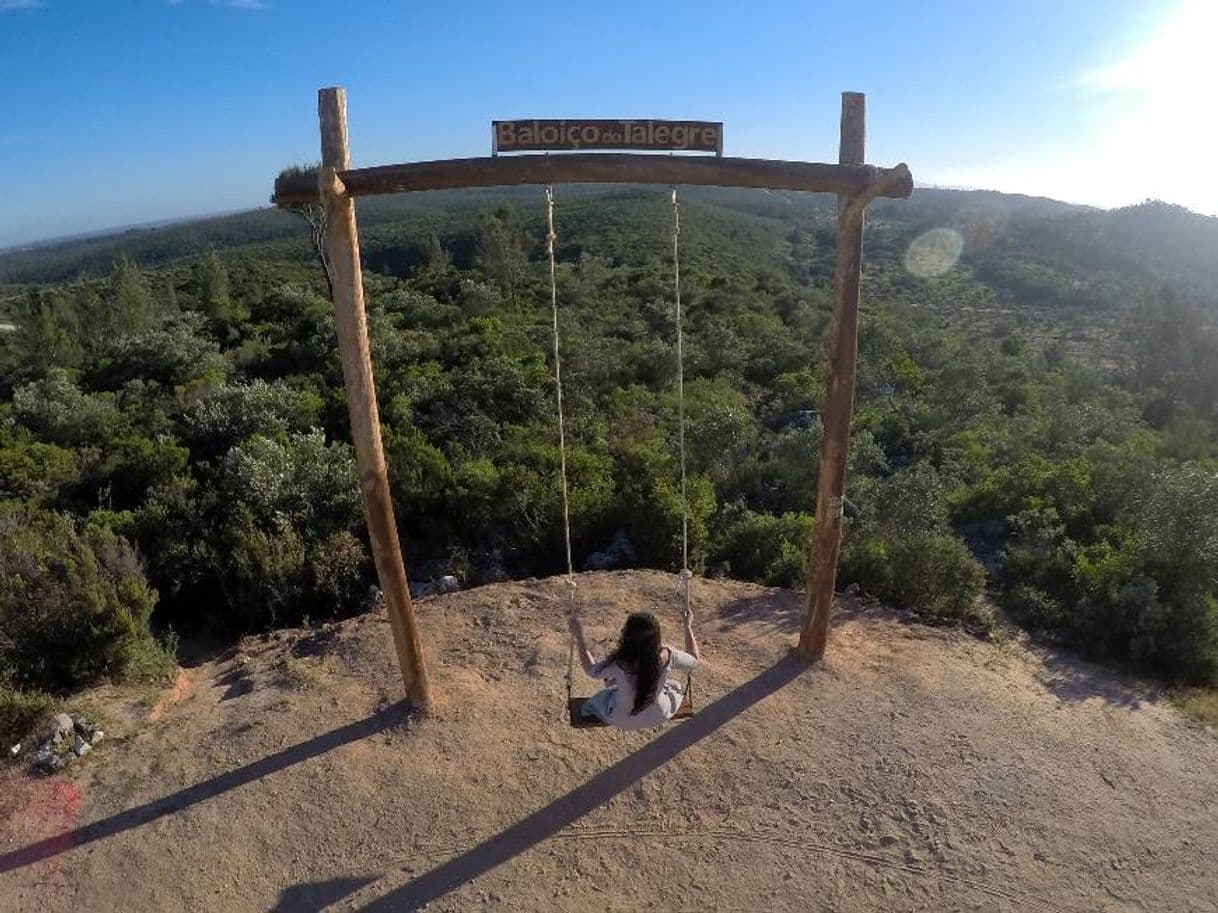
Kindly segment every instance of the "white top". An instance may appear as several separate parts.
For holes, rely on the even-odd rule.
[[[661,669],[655,699],[637,714],[632,714],[636,693],[636,684],[632,676],[615,663],[604,661],[593,666],[588,674],[595,679],[612,679],[616,692],[612,715],[606,722],[623,729],[643,729],[662,725],[672,718],[680,707],[684,697],[682,685],[668,677],[673,673],[693,670],[698,662],[691,654],[668,646],[668,661]]]

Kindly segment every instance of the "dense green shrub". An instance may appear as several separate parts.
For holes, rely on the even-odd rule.
[[[1143,664],[1189,680],[1207,681],[1218,677],[1218,584],[1213,576],[1218,557],[1218,479],[1211,464],[1191,463],[1159,471],[1151,480],[1124,493],[1124,506],[1103,511],[1116,522],[1084,528],[1092,542],[1073,537],[1054,506],[1025,510],[1010,518],[1011,537],[1005,556],[1003,578],[1010,588],[1004,601],[1025,624],[1053,632],[1083,650]],[[1120,500],[1120,495],[1110,491],[1105,498]]]
[[[984,621],[985,614],[977,603],[985,587],[985,572],[961,541],[949,535],[920,532],[897,537],[873,530],[852,536],[844,553],[838,576],[839,585],[857,583],[866,591],[892,606],[913,609],[925,615],[946,620]]]
[[[228,366],[219,353],[217,342],[204,331],[201,317],[193,314],[177,315],[157,327],[107,340],[103,353],[88,374],[90,383],[96,387],[113,390],[134,379],[149,381],[167,389],[181,388],[206,382],[217,383],[227,374]]]
[[[0,498],[11,498],[40,506],[53,506],[61,491],[79,480],[80,474],[76,453],[70,449],[38,442],[14,442],[0,450]]]
[[[322,404],[315,394],[291,388],[285,384],[256,380],[246,384],[230,384],[219,387],[200,400],[181,417],[179,424],[182,437],[198,457],[206,458],[225,453],[233,446],[256,434],[272,438],[292,432],[301,432],[317,426]]]
[[[138,507],[150,491],[180,475],[187,468],[189,451],[171,439],[160,437],[156,439],[133,435],[116,438],[99,458],[86,468],[80,495],[89,494],[91,503],[104,503],[109,507],[121,510]]]
[[[208,502],[192,524],[188,516],[196,511],[188,499],[166,503],[158,523],[180,524],[184,534],[198,536],[183,555],[197,580],[217,586],[229,609],[221,623],[237,631],[297,622],[305,616],[320,617],[354,609],[362,592],[353,577],[367,572],[363,546],[350,533],[361,526],[362,516],[354,461],[348,445],[326,443],[323,433],[316,431],[275,440],[256,434],[228,451],[218,471],[215,500]]]
[[[147,656],[158,652],[148,625],[157,596],[146,582],[140,560],[128,542],[102,526],[89,526],[81,532],[70,519],[55,513],[11,505],[0,505],[0,677],[18,688],[60,692],[107,676],[119,678],[164,670],[173,660],[164,652],[150,670]]]
[[[685,504],[681,500],[678,462],[654,441],[650,445],[641,443],[618,450],[615,483],[616,494],[612,515],[618,519],[614,526],[626,530],[641,565],[659,567],[680,566],[682,550],[682,513],[687,510],[690,566],[699,569],[705,561],[709,542],[709,522],[715,510],[715,490],[709,479],[699,474],[688,478]]]
[[[15,389],[13,396],[13,415],[16,421],[48,442],[66,447],[76,447],[103,444],[124,427],[113,395],[108,393],[94,394],[82,392],[62,368],[51,368],[43,379]]]
[[[360,521],[360,496],[353,455],[348,444],[328,443],[320,430],[292,435],[281,441],[257,434],[229,450],[223,461],[217,481],[217,492],[223,505],[243,505],[257,524],[267,527],[286,519],[296,526],[320,533],[349,529]]]
[[[746,510],[721,533],[711,554],[711,563],[720,565],[725,572],[739,578],[754,580],[775,586],[798,587],[804,583],[814,521],[809,514],[791,512],[776,516]]]
[[[1016,620],[1027,627],[1039,631],[1059,631],[1064,628],[1067,614],[1062,603],[1038,587],[1025,583],[1019,583],[1003,595],[1003,604]]]

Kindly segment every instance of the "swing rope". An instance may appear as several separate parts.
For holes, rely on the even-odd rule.
[[[683,330],[683,321],[680,276],[679,244],[680,232],[680,207],[676,187],[672,187],[671,197],[673,216],[672,247],[673,255],[677,362],[679,458],[680,462],[680,491],[682,511],[682,567],[679,577],[679,589],[682,598],[684,615],[687,620],[692,613],[689,585],[692,574],[689,568],[689,552],[687,479],[685,425]]]
[[[682,513],[682,568],[678,577],[678,589],[682,604],[684,622],[689,623],[693,614],[690,589],[692,573],[689,567],[689,553],[687,480],[685,403],[684,390],[683,321],[680,276],[679,241],[680,237],[680,206],[677,189],[674,185],[671,195],[673,218],[672,246],[674,285],[677,361],[679,459],[680,463],[680,489]],[[686,700],[692,702],[692,672],[686,675]]]
[[[574,613],[576,583],[574,578],[569,514],[569,489],[567,472],[560,350],[560,336],[557,301],[554,214],[554,198],[552,186],[547,184],[545,190],[547,209],[547,250],[549,270],[552,318],[555,389],[557,411],[561,490],[565,552],[567,572],[566,615]],[[573,635],[569,640],[568,660],[566,678],[568,701],[572,697],[575,651],[575,643]]]

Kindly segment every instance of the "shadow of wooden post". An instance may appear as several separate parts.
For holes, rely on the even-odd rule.
[[[256,761],[163,797],[72,830],[5,853],[0,856],[0,874],[33,864],[96,841],[110,837],[176,813],[221,794],[325,753],[335,748],[380,732],[407,719],[408,705],[400,702],[370,716],[294,745]]]

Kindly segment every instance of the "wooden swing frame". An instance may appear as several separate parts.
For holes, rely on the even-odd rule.
[[[865,96],[851,91],[842,94],[838,165],[739,158],[617,153],[499,156],[401,164],[355,169],[350,168],[345,89],[331,86],[318,92],[322,160],[319,173],[284,176],[275,181],[274,201],[281,206],[321,203],[325,209],[326,251],[333,291],[338,342],[363,504],[376,571],[385,600],[406,695],[421,711],[431,708],[432,692],[399,540],[383,449],[368,335],[354,197],[426,190],[558,183],[624,183],[737,187],[831,193],[838,196],[833,312],[829,336],[829,369],[815,513],[816,523],[810,547],[807,606],[800,633],[799,653],[811,662],[822,658],[826,647],[841,540],[846,461],[854,398],[863,237],[866,208],[876,197],[909,198],[914,184],[906,164],[886,169],[864,164]]]

